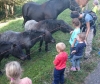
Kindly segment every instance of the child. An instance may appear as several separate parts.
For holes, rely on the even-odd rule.
[[[54,72],[54,79],[53,84],[60,84],[58,83],[63,84],[64,84],[64,73],[66,66],[66,62],[68,58],[68,55],[65,51],[66,45],[62,42],[56,44],[56,49],[58,53],[58,56],[57,54],[53,62],[53,63],[55,67]]]
[[[99,4],[98,0],[94,0],[93,3],[94,6],[92,10],[93,12],[97,13],[98,9],[99,11],[99,6],[98,8]]]
[[[76,46],[75,50],[74,50],[70,53],[74,53],[74,55],[71,60],[72,64],[71,71],[76,71],[76,68],[79,72],[80,68],[80,59],[82,58],[84,47],[86,47],[85,40],[85,33],[80,33],[79,35],[78,33],[77,40],[78,40],[78,44]]]
[[[10,84],[32,84],[31,78],[30,80],[28,77],[26,77],[21,79],[22,69],[20,65],[17,61],[13,61],[8,63],[7,63],[5,67],[6,75],[10,80]]]
[[[78,18],[74,18],[72,21],[72,23],[75,28],[73,32],[70,33],[72,33],[69,41],[70,45],[71,45],[70,50],[70,56],[67,58],[71,59],[73,55],[72,53],[71,55],[71,51],[74,50],[75,46],[76,48],[77,42],[76,40],[77,34],[81,33],[80,32],[80,22]]]

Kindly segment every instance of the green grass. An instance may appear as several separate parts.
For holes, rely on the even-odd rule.
[[[37,43],[31,50],[31,56],[32,60],[28,60],[24,61],[24,62],[18,59],[13,57],[14,56],[11,56],[7,59],[3,59],[1,63],[0,68],[4,69],[5,64],[10,61],[15,60],[20,62],[24,70],[22,77],[26,77],[26,76],[32,79],[33,84],[45,84],[46,81],[47,84],[51,84],[53,77],[53,69],[54,67],[52,61],[53,63],[54,58],[57,53],[55,48],[55,44],[49,44],[49,46],[50,52],[45,52],[44,50],[44,46],[42,46],[42,52],[39,53],[38,50],[39,43]],[[71,72],[67,73],[67,77],[65,79],[65,84],[82,84],[84,80],[84,79],[88,74],[89,73],[93,70],[96,65],[97,61],[96,59],[100,59],[99,58],[97,55],[98,50],[100,47],[100,43],[99,45],[100,39],[99,35],[100,37],[100,35],[99,31],[98,32],[97,30],[97,34],[94,39],[93,44],[93,48],[94,48],[93,52],[94,58],[93,56],[94,61],[92,61],[85,63],[83,59],[82,61],[83,61],[81,65],[82,69],[80,72]],[[24,31],[24,27],[23,29],[22,26],[23,20],[17,20],[19,21],[15,21],[10,23],[6,26],[2,28],[0,28],[0,33],[1,33],[8,30],[19,31]],[[55,33],[54,32],[53,36],[56,40],[56,42],[60,42],[61,41],[65,43],[67,47],[66,50],[69,54],[69,43],[68,41],[70,37],[70,34],[65,34],[60,31],[59,31]],[[72,26],[71,21],[70,15],[70,11],[68,9],[66,10],[59,15],[57,19],[62,19],[68,23],[68,24]],[[0,77],[0,84],[8,84],[9,80],[8,81],[5,75],[1,76]],[[42,0],[35,0],[36,2],[41,3],[47,0],[40,1]],[[67,62],[67,65],[70,69],[71,65],[70,62]],[[99,30],[100,30],[100,27],[98,27],[98,30]]]

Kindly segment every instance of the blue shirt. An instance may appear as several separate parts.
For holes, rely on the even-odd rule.
[[[92,16],[90,14],[86,14],[85,19],[85,21],[86,23],[91,21],[92,20],[93,20]]]
[[[69,43],[72,45],[74,41],[77,36],[77,34],[81,33],[80,32],[80,28],[75,28],[77,29],[74,29],[73,33],[72,33],[70,38]],[[78,42],[76,42],[74,46],[76,46]]]
[[[86,16],[83,12],[82,14],[84,18],[84,14],[85,16],[85,23],[89,22],[94,19],[92,17],[90,14],[86,14]]]
[[[86,47],[86,45],[83,41],[83,43],[78,43],[76,46],[75,51],[76,49],[75,55],[78,56],[82,56],[83,54],[84,47]]]

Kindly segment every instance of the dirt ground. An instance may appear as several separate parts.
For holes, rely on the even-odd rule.
[[[97,66],[94,70],[94,71],[89,74],[85,79],[84,84],[100,84],[100,60]]]

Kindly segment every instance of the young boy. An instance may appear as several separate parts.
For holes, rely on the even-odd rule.
[[[57,54],[53,62],[53,63],[55,67],[54,72],[54,79],[53,84],[60,84],[58,83],[63,84],[64,84],[64,73],[66,66],[66,62],[68,58],[68,55],[65,51],[66,45],[62,42],[56,44],[56,49],[58,53],[58,56]]]
[[[74,18],[72,21],[72,23],[75,28],[73,32],[70,33],[72,33],[69,41],[70,45],[71,45],[70,50],[70,56],[67,58],[71,59],[73,55],[72,53],[71,55],[71,51],[74,50],[74,49],[76,46],[78,42],[76,40],[77,34],[81,33],[80,32],[80,22],[78,18]]]
[[[74,53],[74,55],[71,60],[72,65],[71,70],[72,71],[76,71],[76,68],[79,72],[80,68],[80,60],[82,57],[84,49],[85,46],[86,48],[85,37],[85,33],[80,33],[80,35],[79,33],[77,37],[78,43],[75,49],[76,50],[74,50],[70,53]]]

